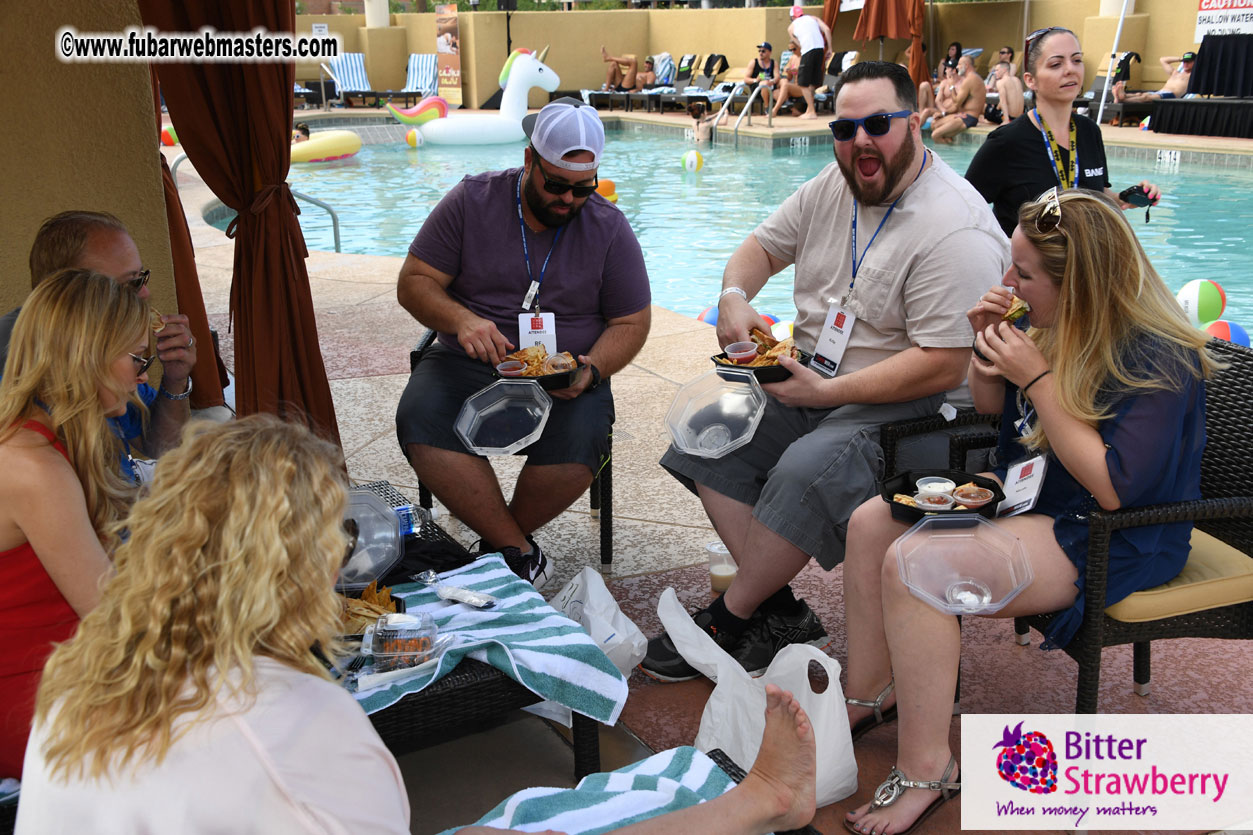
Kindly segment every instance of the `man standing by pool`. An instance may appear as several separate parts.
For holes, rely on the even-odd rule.
[[[801,6],[793,6],[791,10],[792,21],[787,30],[790,42],[801,56],[795,83],[800,89],[807,106],[806,111],[798,118],[807,119],[817,119],[814,96],[817,87],[823,83],[824,71],[831,48],[832,36],[826,23],[811,15],[805,15]],[[778,96],[773,110],[776,115],[785,100],[785,96]]]
[[[640,246],[622,212],[595,192],[605,132],[596,111],[577,99],[561,98],[522,122],[530,141],[522,168],[467,176],[440,201],[415,237],[398,279],[398,300],[416,319],[440,334],[411,376],[397,410],[398,441],[422,483],[457,517],[482,538],[482,552],[501,552],[514,572],[540,587],[551,577],[547,561],[531,534],[569,507],[586,489],[606,452],[614,411],[608,378],[629,363],[645,342],[650,323],[650,289]],[[528,457],[507,503],[489,461],[468,451],[452,428],[464,400],[493,381],[493,367],[520,343],[519,328],[540,319],[541,336],[551,336],[557,351],[570,350],[581,366],[571,387],[550,392],[555,401],[542,437],[521,452]]]
[[[741,244],[725,268],[717,328],[721,345],[745,339],[750,328],[770,329],[750,303],[772,275],[795,263],[796,342],[801,349],[817,353],[808,367],[783,358],[792,378],[764,387],[771,396],[753,442],[719,459],[703,459],[668,450],[660,463],[697,495],[739,568],[730,590],[693,618],[750,672],[762,671],[787,643],[825,644],[826,632],[803,600],[796,600],[788,583],[812,558],[829,571],[844,559],[844,534],[850,513],[874,492],[882,460],[876,428],[886,422],[932,415],[965,375],[973,336],[965,313],[985,289],[999,281],[1009,264],[1008,244],[985,201],[961,176],[923,147],[914,84],[905,68],[887,62],[862,62],[848,69],[834,87],[836,119],[832,124],[835,162],[793,194]],[[641,669],[662,681],[697,677],[664,635],[651,640]]]

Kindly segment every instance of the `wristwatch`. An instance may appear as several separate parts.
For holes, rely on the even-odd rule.
[[[587,364],[591,374],[591,381],[587,387],[587,390],[594,390],[601,384],[601,375],[597,367],[591,363]]]

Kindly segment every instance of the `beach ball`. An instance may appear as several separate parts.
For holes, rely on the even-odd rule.
[[[406,142],[410,148],[416,148],[423,144],[423,137],[417,128],[410,128],[406,135]]]
[[[700,321],[712,325],[716,325],[718,317],[718,310],[717,306],[706,307],[696,318]]]
[[[161,143],[165,146],[175,146],[179,141],[176,133],[174,127],[171,125],[162,129],[161,136]]]
[[[761,317],[770,323],[772,327],[780,322],[780,318],[772,314],[761,314]]]
[[[1177,300],[1194,326],[1202,327],[1204,323],[1213,322],[1220,319],[1225,308],[1225,294],[1221,286],[1215,281],[1204,279],[1197,279],[1188,282],[1177,294]]]
[[[771,329],[772,335],[777,339],[782,340],[793,336],[793,321],[780,321],[773,325]]]
[[[1203,329],[1213,337],[1246,347],[1250,347],[1250,337],[1243,327],[1236,323],[1225,320],[1218,320],[1204,324]]]
[[[688,172],[696,173],[703,167],[703,158],[699,151],[693,150],[688,150],[683,155],[681,159],[681,166]]]

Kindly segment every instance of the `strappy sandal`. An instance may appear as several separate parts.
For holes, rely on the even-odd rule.
[[[872,715],[863,718],[853,725],[851,729],[851,737],[854,742],[873,729],[895,719],[897,715],[897,709],[895,704],[885,709],[882,707],[885,700],[894,688],[894,680],[891,680],[874,701],[845,697],[846,704],[873,709]]]
[[[922,789],[939,792],[939,796],[926,807],[909,827],[896,835],[909,835],[927,818],[945,803],[960,793],[961,782],[948,782],[958,762],[952,755],[940,780],[932,781],[915,781],[906,779],[904,773],[894,766],[891,770],[888,779],[878,786],[867,809],[867,813],[892,805],[902,796],[907,789]],[[843,822],[846,829],[856,835],[866,835],[845,817]]]

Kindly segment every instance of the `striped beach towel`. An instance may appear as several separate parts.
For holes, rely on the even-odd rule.
[[[407,612],[426,612],[432,616],[441,635],[453,631],[458,639],[433,668],[413,678],[354,694],[368,714],[384,709],[410,693],[417,692],[453,669],[464,656],[492,665],[543,698],[558,703],[592,719],[611,725],[616,721],[628,697],[627,681],[581,626],[551,607],[531,585],[514,574],[499,555],[492,555],[440,575],[446,583],[485,592],[499,599],[494,609],[478,610],[466,605],[439,599],[434,590],[419,584],[394,585],[392,594],[405,600]]]
[[[694,805],[719,796],[734,786],[734,782],[704,754],[690,746],[662,752],[613,772],[593,774],[583,779],[575,789],[533,788],[514,793],[478,821],[476,825],[535,832],[550,829],[574,835],[594,835]],[[446,831],[443,835],[457,831],[458,827]]]

